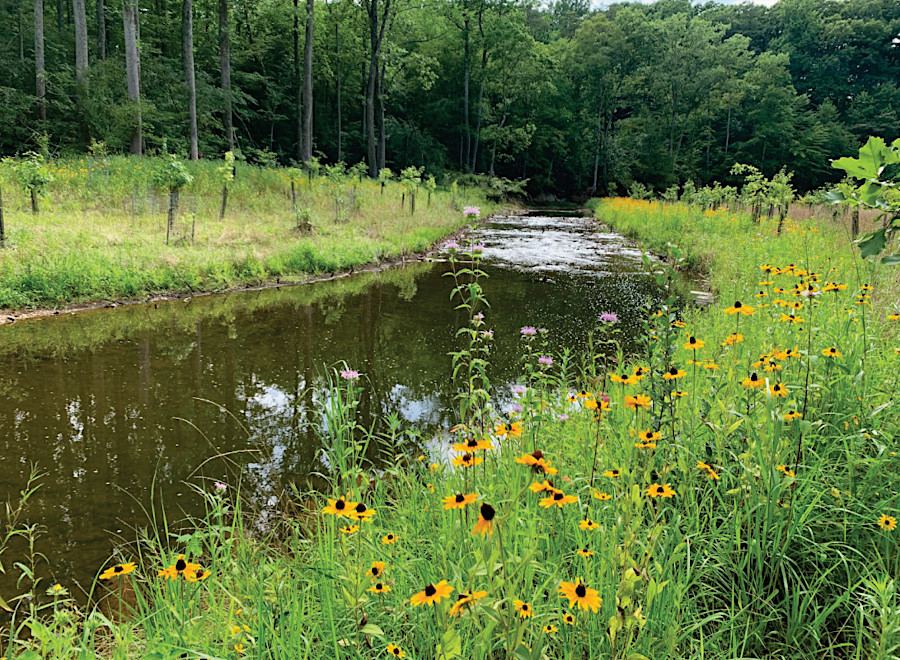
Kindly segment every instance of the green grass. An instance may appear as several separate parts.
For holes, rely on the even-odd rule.
[[[291,281],[420,252],[464,225],[462,205],[475,204],[489,210],[480,191],[436,191],[428,204],[426,191],[419,191],[415,214],[410,213],[408,201],[402,209],[403,188],[397,183],[389,184],[382,195],[380,184],[351,177],[340,180],[296,178],[297,208],[308,213],[313,226],[312,233],[298,233],[290,193],[292,171],[238,165],[236,179],[231,183],[226,216],[220,221],[221,177],[214,162],[187,163],[194,180],[181,194],[180,212],[170,246],[166,244],[167,196],[152,189],[152,170],[160,164],[155,159],[111,158],[108,184],[104,168],[94,164],[90,174],[86,158],[53,162],[50,168],[54,178],[40,204],[41,213],[32,215],[27,194],[17,186],[10,166],[0,166],[8,241],[0,256],[0,309],[52,307],[105,299],[132,299],[169,292],[213,291],[276,280]]]
[[[542,336],[522,339],[521,411],[508,418],[489,412],[490,428],[472,427],[422,446],[397,430],[374,438],[354,425],[358,381],[332,380],[322,411],[332,474],[330,499],[343,495],[378,512],[368,523],[326,514],[326,497],[301,490],[284,499],[280,519],[269,533],[260,533],[241,503],[238,474],[225,493],[201,483],[210,512],[183,535],[160,533],[119,557],[139,564],[126,578],[125,617],[117,622],[118,584],[99,584],[86,611],[58,598],[54,626],[71,626],[67,649],[71,658],[80,653],[125,657],[384,658],[394,643],[411,659],[776,658],[892,658],[900,640],[900,600],[893,579],[898,573],[897,531],[879,528],[880,516],[897,516],[896,389],[899,371],[892,306],[893,271],[859,261],[845,240],[816,219],[791,224],[780,238],[773,224],[730,214],[625,200],[606,200],[596,204],[597,217],[660,252],[705,264],[719,303],[682,312],[673,304],[647,316],[647,341],[640,355],[554,355],[554,364],[539,366],[536,357],[545,353]],[[183,552],[212,572],[203,582],[163,581],[156,574]],[[483,463],[470,468],[449,465],[453,443],[467,437],[492,441]],[[604,600],[596,612],[574,608],[558,592],[561,582],[580,578]],[[433,606],[412,606],[410,597],[443,579],[454,588],[450,596]],[[561,506],[540,506],[547,495],[529,489],[547,478],[572,501]],[[492,535],[473,535],[482,502],[497,509]],[[488,592],[456,618],[448,610],[463,590]],[[549,476],[516,460],[537,449],[558,473]],[[457,493],[478,493],[478,502],[460,510],[445,510],[442,499]],[[813,296],[793,295],[795,284],[808,285],[822,291],[830,281],[847,287]],[[22,634],[7,656],[23,658],[34,645]],[[610,407],[598,420],[588,402],[600,400],[599,390],[609,395]],[[521,437],[497,433],[492,423],[521,422]],[[377,447],[384,461],[378,469],[363,460],[367,443]],[[632,374],[639,365],[645,374],[636,384],[619,384],[611,376]],[[608,324],[595,339],[616,344],[616,326]],[[660,434],[655,448],[637,448],[647,431]],[[738,301],[755,308],[750,315],[724,313]],[[647,410],[624,405],[639,394],[651,401]],[[753,372],[768,382],[758,389],[742,385]],[[774,302],[799,303],[793,323],[781,320],[792,311]],[[528,602],[535,616],[522,619],[513,605]],[[670,498],[649,496],[668,483],[676,493]],[[367,575],[374,562],[385,562],[383,578]],[[766,353],[780,369],[753,366]],[[705,343],[697,352],[684,347],[691,335]],[[765,264],[792,269],[774,274],[759,269]],[[369,591],[379,580],[391,590],[379,595]],[[841,357],[822,355],[833,346]],[[674,366],[678,379],[663,378]],[[726,343],[737,332],[743,341]]]

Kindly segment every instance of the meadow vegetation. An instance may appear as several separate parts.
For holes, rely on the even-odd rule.
[[[298,169],[254,166],[232,160],[184,162],[172,157],[142,158],[91,156],[50,161],[34,153],[21,159],[7,159],[0,166],[0,184],[5,233],[0,252],[0,309],[51,307],[97,300],[134,299],[160,293],[213,291],[274,281],[289,282],[419,253],[465,224],[464,207],[471,204],[491,210],[481,187],[440,186],[417,170],[394,175],[386,171],[380,182],[362,177],[358,167],[348,169],[342,164],[302,172]]]

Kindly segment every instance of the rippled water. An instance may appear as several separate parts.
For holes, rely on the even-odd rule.
[[[320,283],[78,313],[0,326],[0,498],[20,490],[33,463],[46,473],[28,516],[46,530],[39,548],[49,557],[49,575],[65,584],[87,584],[112,551],[116,536],[134,541],[134,528],[149,525],[145,509],[161,500],[172,517],[197,508],[196,498],[186,484],[221,478],[234,485],[236,472],[243,469],[244,489],[263,507],[288,481],[303,483],[324,469],[315,428],[327,370],[342,361],[364,373],[363,415],[372,420],[396,411],[407,428],[416,425],[431,433],[454,424],[448,353],[457,348],[455,332],[461,320],[449,304],[448,264],[435,260]],[[580,349],[603,311],[617,312],[626,337],[634,335],[648,299],[659,295],[642,266],[639,252],[621,237],[601,231],[592,222],[581,218],[505,217],[493,219],[471,238],[485,244],[486,293],[491,305],[486,321],[496,331],[491,375],[501,400],[517,374],[521,325],[547,327],[554,346]],[[0,596],[12,589],[8,578],[0,578]]]

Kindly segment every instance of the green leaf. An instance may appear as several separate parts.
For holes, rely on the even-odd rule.
[[[7,612],[13,612],[13,611],[2,597],[0,597],[0,609],[4,610]]]
[[[440,643],[436,648],[436,660],[451,660],[461,655],[461,639],[458,633],[453,629],[448,629],[444,634]]]
[[[383,637],[384,633],[382,629],[378,626],[374,624],[370,623],[361,628],[361,632],[365,635],[379,636]]]
[[[900,265],[900,255],[890,255],[882,258],[881,262],[886,265]]]
[[[886,239],[885,230],[883,228],[872,233],[864,240],[859,243],[862,258],[876,255],[883,251],[886,245]]]
[[[847,201],[847,196],[841,191],[837,190],[833,190],[825,193],[824,197],[829,203],[838,204],[843,203]]]

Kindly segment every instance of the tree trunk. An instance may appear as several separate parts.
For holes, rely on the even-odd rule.
[[[170,190],[167,223],[167,231],[166,244],[169,244],[171,234],[174,228],[175,215],[178,207],[179,199],[179,190]]]
[[[230,40],[230,26],[228,0],[219,0],[218,5],[219,13],[220,64],[221,70],[221,86],[224,93],[225,102],[223,122],[228,147],[228,151],[234,151],[235,147],[233,123],[233,115],[231,91]]]
[[[370,57],[367,88],[366,93],[366,104],[365,127],[367,146],[367,153],[370,177],[375,178],[378,174],[377,150],[375,124],[375,101],[378,73],[378,0],[369,0],[368,6],[369,18],[370,48]]]
[[[36,94],[39,104],[39,117],[41,121],[46,121],[46,79],[44,45],[44,11],[43,0],[34,0],[34,37],[35,59]]]
[[[484,87],[484,81],[482,80],[479,87],[478,104],[476,115],[475,140],[472,152],[472,158],[470,168],[470,172],[474,173],[477,169],[477,161],[480,142],[480,134],[482,122]],[[484,75],[483,70],[481,75]]]
[[[31,209],[33,214],[38,214],[39,212],[38,198],[35,189],[31,189],[30,191]]]
[[[2,187],[0,187],[0,248],[4,247],[6,238],[4,216],[3,202],[2,191]]]
[[[127,80],[127,92],[129,100],[135,107],[135,120],[131,140],[130,152],[134,155],[142,155],[142,119],[140,103],[140,72],[139,53],[137,45],[137,0],[124,0],[123,11],[123,17],[125,52]]]
[[[851,231],[852,239],[856,239],[859,233],[859,224],[860,214],[858,208],[854,208],[852,212],[851,219]]]
[[[76,80],[78,84],[82,84],[88,67],[88,38],[85,0],[73,0],[75,36],[75,62]]]
[[[591,191],[594,195],[597,190],[598,182],[599,168],[602,138],[603,123],[602,118],[602,104],[599,104],[598,110],[597,133],[595,149],[595,155],[593,171],[593,179]]]
[[[378,169],[380,171],[386,167],[386,133],[384,92],[385,80],[385,65],[382,63],[381,73],[379,77],[377,93],[378,113]]]
[[[65,0],[56,0],[57,26],[58,32],[62,33],[64,26],[64,11],[63,4]]]
[[[464,100],[464,123],[465,161],[467,171],[471,172],[471,141],[470,118],[469,106],[470,86],[470,49],[469,18],[467,14],[464,18]]]
[[[297,156],[298,160],[303,161],[304,150],[303,115],[302,103],[303,89],[303,85],[300,75],[299,42],[299,0],[294,0],[293,4],[294,8],[293,21],[293,63],[292,74],[296,84],[297,136]]]
[[[219,220],[224,219],[226,211],[228,196],[228,186],[223,184],[221,203]]]
[[[196,89],[193,44],[193,23],[192,0],[183,0],[183,59],[188,92],[190,132],[190,159],[195,161],[199,159],[196,99]]]
[[[25,33],[22,3],[23,0],[19,0],[17,8],[18,28],[19,56],[20,62],[23,66],[21,67],[24,71],[25,55],[25,50],[24,46],[25,38]]]
[[[306,34],[305,36],[303,102],[303,120],[302,124],[303,138],[303,148],[301,159],[304,163],[308,163],[312,160],[313,137],[313,36],[314,20],[314,0],[307,0]]]
[[[105,16],[105,0],[97,0],[97,40],[98,56],[101,61],[106,59],[106,54],[107,36]]]
[[[342,162],[342,125],[341,102],[341,69],[339,29],[339,24],[337,20],[335,22],[335,51],[336,73],[336,111],[337,133],[337,161]]]

